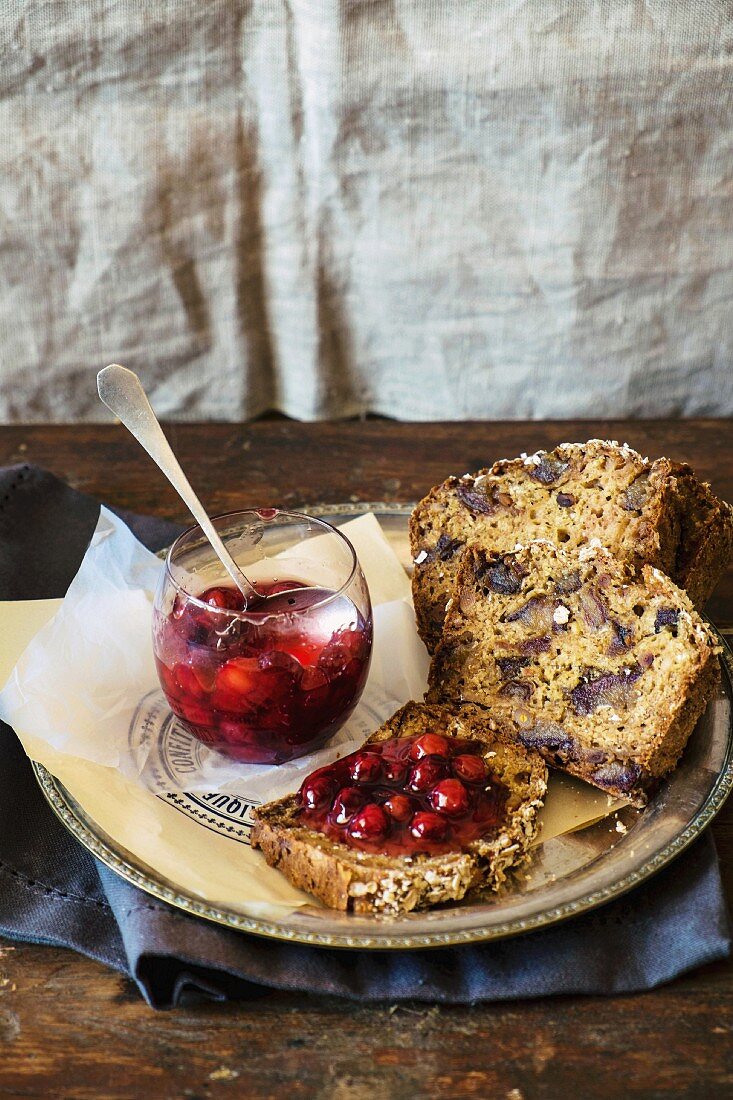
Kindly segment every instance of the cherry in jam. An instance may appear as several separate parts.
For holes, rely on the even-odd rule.
[[[502,824],[509,789],[486,767],[481,743],[429,733],[409,738],[395,738],[375,743],[310,774],[300,788],[300,821],[332,839],[363,851],[393,855],[440,854],[460,849]]]
[[[154,649],[160,681],[172,711],[199,739],[234,758],[247,762],[279,763],[312,751],[330,738],[353,710],[365,683],[371,654],[372,625],[346,596],[288,580],[257,583],[266,600],[250,601],[244,614],[244,599],[237,589],[223,585],[208,588],[195,600],[178,593],[169,614],[154,611]]]

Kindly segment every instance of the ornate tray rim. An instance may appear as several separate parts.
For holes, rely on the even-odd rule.
[[[496,940],[545,927],[596,908],[629,891],[659,871],[684,851],[714,819],[733,789],[733,725],[729,731],[724,761],[704,803],[672,840],[637,868],[604,887],[527,917],[515,918],[491,926],[446,932],[381,934],[373,937],[367,934],[329,933],[288,928],[286,918],[281,922],[253,917],[204,902],[162,878],[98,829],[63,785],[41,764],[31,761],[37,781],[50,807],[67,830],[95,857],[125,880],[161,901],[190,914],[230,928],[271,939],[327,948],[391,950],[436,948]],[[355,501],[350,503],[309,505],[303,509],[319,516],[335,516],[370,511],[402,516],[411,512],[412,504]],[[733,691],[733,651],[721,631],[712,624],[722,646],[724,672]],[[380,932],[387,926],[380,922]]]

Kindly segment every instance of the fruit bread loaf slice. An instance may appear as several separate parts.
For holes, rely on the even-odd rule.
[[[250,842],[296,886],[310,892],[331,908],[366,913],[391,915],[461,899],[473,887],[499,887],[510,870],[524,859],[536,829],[536,816],[546,790],[547,767],[539,754],[516,743],[497,727],[488,712],[474,706],[458,707],[409,702],[367,739],[362,749],[310,774],[297,793],[257,808]]]
[[[447,602],[462,548],[468,543],[486,550],[509,550],[515,543],[544,538],[573,550],[596,537],[618,557],[637,566],[647,563],[661,569],[686,590],[694,605],[701,608],[733,554],[733,509],[715,497],[708,485],[697,480],[690,467],[663,458],[651,463],[625,444],[591,439],[585,444],[562,444],[552,451],[500,461],[476,474],[450,478],[435,488],[415,507],[409,528],[414,563],[413,594],[419,633],[431,653],[439,641]]]
[[[643,804],[647,790],[674,766],[717,685],[720,670],[715,637],[698,615],[685,593],[657,569],[646,565],[637,573],[596,544],[571,554],[546,541],[537,541],[501,555],[471,548],[464,551],[441,642],[430,665],[430,701],[473,702],[492,708],[493,715],[505,717],[520,744],[538,749],[549,762],[603,789]]]

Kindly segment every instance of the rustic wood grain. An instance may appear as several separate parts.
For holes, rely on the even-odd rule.
[[[690,462],[721,496],[733,501],[733,428],[728,420],[651,421],[585,421],[409,424],[375,420],[329,424],[305,424],[284,420],[266,420],[243,425],[211,424],[169,424],[167,433],[206,504],[213,512],[277,501],[288,508],[310,502],[353,500],[407,500],[419,497],[450,470],[474,470],[498,458],[593,436],[620,439],[653,457],[663,454]],[[178,497],[121,425],[8,427],[0,428],[0,460],[4,463],[30,461],[43,466],[79,488],[116,504],[181,520],[187,519]],[[710,607],[716,618],[733,621],[733,574],[731,570],[720,586]]]
[[[0,941],[0,1096],[41,1096],[95,1100],[148,1096],[202,1098],[235,1096],[370,1100],[416,1097],[495,1097],[506,1100],[558,1097],[720,1097],[733,1094],[733,964],[715,964],[646,995],[609,998],[572,997],[459,1008],[364,1006],[329,999],[276,993],[249,1004],[187,1008],[153,1016],[130,982],[94,963],[62,950]],[[733,455],[728,421],[444,424],[401,424],[376,421],[307,425],[277,420],[244,425],[171,425],[168,434],[208,507],[216,512],[254,504],[414,499],[448,473],[475,469],[492,460],[566,440],[600,436],[625,440],[645,453],[688,460],[725,498],[733,500]],[[186,519],[176,497],[139,448],[119,426],[0,428],[0,463],[39,463],[79,488],[119,506]],[[714,826],[729,897],[733,898],[733,806],[727,806]],[[733,573],[728,574],[708,608],[716,619],[733,622]]]
[[[483,1006],[441,1008],[419,1005],[367,1007],[330,999],[276,993],[250,1004],[196,1007],[153,1016],[130,984],[91,962],[60,950],[19,945],[0,960],[8,984],[0,1000],[0,1095],[96,1100],[150,1096],[204,1098],[288,1096],[294,1100],[391,1100],[395,1098],[537,1100],[552,1097],[601,1098],[640,1097],[713,1098],[732,1094],[730,982],[724,966],[709,967],[645,997],[564,998]]]

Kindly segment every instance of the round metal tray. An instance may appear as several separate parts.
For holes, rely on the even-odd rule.
[[[384,950],[436,947],[496,939],[543,927],[588,911],[634,888],[666,865],[696,839],[717,814],[733,786],[733,655],[721,634],[723,685],[692,735],[679,766],[643,810],[628,808],[612,819],[606,818],[579,832],[555,838],[537,847],[528,868],[500,893],[490,899],[389,918],[340,913],[312,904],[293,911],[281,920],[263,919],[247,911],[247,905],[224,907],[207,902],[187,889],[186,882],[169,882],[104,833],[61,783],[42,766],[33,764],[44,796],[67,829],[94,855],[123,878],[164,902],[216,923],[258,935],[317,946]],[[307,508],[310,513],[327,517],[336,525],[369,511],[374,512],[406,568],[410,567],[407,525],[411,505],[347,504]]]

